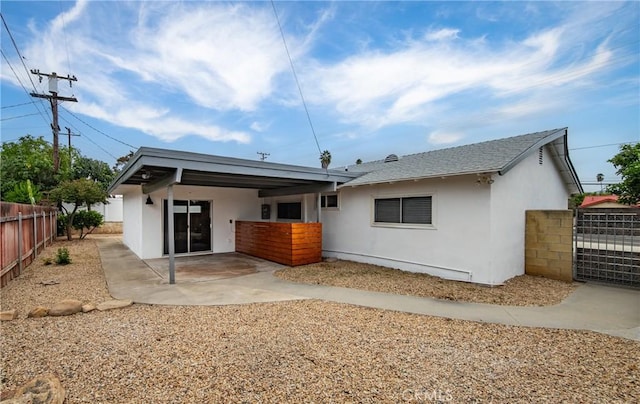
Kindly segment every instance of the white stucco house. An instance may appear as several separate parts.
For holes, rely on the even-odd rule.
[[[322,222],[322,252],[324,256],[370,263],[452,279],[495,285],[524,272],[525,211],[536,209],[566,209],[569,195],[583,191],[569,157],[566,127],[502,139],[398,157],[392,154],[383,160],[330,170],[159,149],[140,148],[110,187],[109,192],[123,195],[123,242],[142,259],[167,256],[235,251],[235,221],[294,222]]]

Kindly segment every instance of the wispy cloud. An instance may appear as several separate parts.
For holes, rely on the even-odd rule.
[[[467,126],[492,119],[513,119],[559,107],[558,99],[575,100],[577,90],[603,84],[596,81],[612,68],[637,59],[628,48],[610,44],[619,29],[610,20],[621,18],[618,4],[587,3],[559,5],[553,19],[525,37],[501,36],[478,31],[471,35],[453,19],[446,24],[430,25],[398,39],[399,32],[392,33],[387,42],[375,38],[346,57],[314,53],[324,43],[337,40],[326,27],[339,18],[342,6],[334,2],[303,21],[283,5],[278,8],[287,41],[312,115],[339,121],[332,125],[332,137],[352,138],[393,125],[406,124],[425,126],[428,141],[435,144],[458,142]],[[81,82],[72,90],[81,101],[68,109],[168,141],[191,135],[214,141],[251,142],[252,136],[273,129],[283,114],[300,114],[300,100],[272,8],[268,3],[165,2],[92,2],[81,0],[44,26],[30,25],[33,39],[22,49],[30,64],[47,72],[69,66]],[[475,6],[483,23],[506,19],[516,8],[504,7],[495,12],[482,3]],[[534,3],[518,10],[532,16],[542,15],[544,6]],[[443,18],[456,12],[452,9],[443,14]],[[3,80],[15,80],[3,72]]]
[[[75,75],[83,82],[75,90],[83,105],[72,105],[70,109],[126,127],[137,129],[166,141],[171,141],[187,135],[196,135],[211,140],[250,142],[250,135],[242,130],[227,129],[203,119],[195,125],[189,112],[175,108],[169,110],[167,100],[181,100],[203,110],[252,112],[276,91],[276,77],[284,72],[289,72],[289,66],[272,10],[268,7],[250,7],[245,4],[148,2],[117,3],[119,7],[130,8],[138,18],[135,24],[120,24],[104,18],[111,4],[79,1],[68,11],[54,19],[45,27],[32,27],[42,32],[24,49],[31,63],[45,71],[67,66],[67,51]],[[288,37],[290,49],[295,56],[304,49],[304,38]],[[68,40],[66,49],[60,46],[60,37]]]

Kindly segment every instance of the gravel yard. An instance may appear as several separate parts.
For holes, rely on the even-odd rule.
[[[2,290],[2,309],[19,309],[20,319],[1,323],[2,390],[11,390],[39,374],[53,372],[67,391],[67,403],[90,402],[324,402],[528,402],[532,401],[607,402],[638,402],[640,398],[640,343],[590,332],[538,329],[451,320],[311,300],[290,302],[216,307],[181,307],[137,305],[118,310],[80,314],[64,317],[26,318],[26,313],[37,304],[49,305],[66,297],[95,302],[109,299],[94,242],[90,240],[58,243],[46,251],[52,255],[57,247],[68,246],[74,263],[68,267],[44,266],[39,260]],[[60,285],[42,286],[43,280],[58,280]]]
[[[570,283],[526,275],[518,276],[507,281],[504,285],[492,287],[469,283],[448,280],[424,274],[413,273],[374,265],[339,260],[332,262],[324,262],[292,268],[288,267],[275,272],[277,277],[294,282],[335,286],[398,294],[450,300],[516,306],[544,306],[558,304],[572,293],[578,285]]]

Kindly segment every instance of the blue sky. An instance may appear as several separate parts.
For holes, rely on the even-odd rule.
[[[391,153],[401,155],[568,126],[571,157],[582,182],[595,182],[596,175],[603,172],[606,181],[616,181],[613,166],[606,161],[617,152],[619,143],[640,141],[640,2],[274,2],[320,148],[332,152],[332,168],[382,158]],[[12,141],[27,133],[51,140],[49,105],[26,95],[33,90],[29,75],[38,92],[47,92],[47,84],[26,73],[26,68],[78,77],[72,88],[60,82],[60,95],[78,97],[79,103],[62,103],[60,125],[82,135],[71,140],[84,154],[113,164],[116,158],[141,145],[253,159],[258,159],[257,151],[270,153],[266,161],[319,166],[319,154],[270,2],[68,1],[1,1],[1,12],[23,57],[24,67],[4,26],[2,30],[2,67],[1,71],[2,141]],[[585,186],[586,190],[598,190],[599,186]]]

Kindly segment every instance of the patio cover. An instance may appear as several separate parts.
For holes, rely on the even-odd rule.
[[[173,212],[173,184],[185,185],[258,189],[258,197],[294,195],[312,193],[318,193],[318,215],[320,215],[320,193],[336,191],[338,185],[353,179],[362,174],[338,170],[331,170],[266,162],[163,149],[142,147],[133,155],[108,189],[109,194],[117,194],[122,192],[122,187],[128,185],[141,186],[143,193],[147,194],[166,187],[168,210]],[[173,215],[168,215],[169,253],[169,284],[175,284],[175,264],[174,219]]]
[[[342,170],[332,170],[259,161],[155,148],[142,147],[132,156],[127,164],[109,187],[108,192],[117,195],[120,185],[141,185],[143,193],[147,194],[173,184],[203,186],[259,189],[259,197],[280,196],[335,191],[336,186],[362,175],[362,173],[353,173]]]

